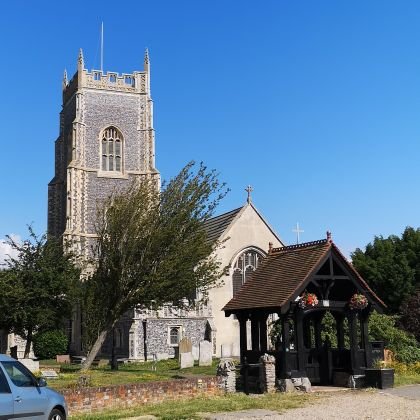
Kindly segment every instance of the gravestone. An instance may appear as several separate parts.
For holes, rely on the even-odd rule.
[[[240,357],[240,348],[239,343],[233,343],[232,346],[232,356],[235,357]]]
[[[43,378],[48,379],[58,379],[59,376],[58,375],[56,371],[51,369],[52,370],[41,370],[41,374]]]
[[[164,360],[168,360],[169,358],[169,354],[167,353],[156,353],[156,355],[157,361]]]
[[[194,365],[194,359],[191,351],[186,353],[180,353],[180,367],[181,369],[193,367]]]
[[[20,362],[32,372],[35,372],[39,371],[39,361],[35,361],[31,359],[19,359]]]
[[[56,355],[56,362],[61,364],[65,364],[70,363],[70,355],[66,354],[62,355]]]
[[[199,366],[211,366],[212,364],[212,344],[208,341],[204,340],[199,343]]]
[[[184,337],[179,342],[179,347],[178,345],[179,350],[179,354],[183,353],[187,353],[192,352],[192,343],[190,338]]]
[[[232,355],[232,345],[230,344],[222,344],[221,349],[221,358],[230,358]]]
[[[198,346],[194,346],[193,344],[192,348],[192,352],[194,360],[197,361],[199,360],[199,351],[200,351]]]
[[[185,337],[179,341],[179,356],[180,368],[182,369],[192,367],[194,366],[194,358],[192,352],[192,343],[190,339],[186,337]]]

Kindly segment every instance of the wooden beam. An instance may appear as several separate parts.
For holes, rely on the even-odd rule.
[[[330,249],[329,256],[329,266],[331,275],[334,276],[333,264],[333,260],[331,251]]]
[[[259,323],[259,332],[260,350],[265,353],[267,350],[267,322],[268,314],[265,314],[260,318]]]
[[[346,275],[314,275],[314,280],[350,280],[350,277]]]
[[[365,360],[366,364],[365,367],[368,368],[372,367],[372,355],[368,332],[368,325],[369,313],[364,313],[361,318],[361,332],[362,344],[365,351]]]
[[[352,374],[360,374],[360,368],[358,358],[358,351],[357,328],[357,317],[355,311],[350,311],[348,316],[349,328],[350,350],[351,360]]]
[[[299,371],[303,373],[306,369],[305,356],[304,337],[303,326],[303,313],[300,309],[295,312],[295,323],[294,327],[295,331],[295,345],[297,346],[298,358],[298,363]]]
[[[243,314],[238,314],[238,318],[240,330],[240,352],[241,364],[243,364],[245,356],[245,354],[247,350],[247,327],[246,329],[247,318],[248,317]]]
[[[343,324],[344,320],[344,314],[334,312],[333,315],[335,319],[336,323],[337,344],[337,348],[341,350],[344,349],[345,345],[344,334],[344,328]]]
[[[251,334],[252,350],[255,351],[259,351],[260,349],[260,337],[259,326],[260,328],[259,322],[259,318],[257,314],[253,313],[251,316]]]

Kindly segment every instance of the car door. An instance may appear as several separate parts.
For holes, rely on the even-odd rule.
[[[13,396],[8,382],[5,375],[0,365],[0,419],[6,419],[13,418],[13,407],[14,403],[13,400]]]
[[[17,361],[6,361],[1,362],[6,373],[9,379],[9,383],[13,396],[13,418],[39,420],[47,418],[49,408],[48,405],[48,399],[43,389],[37,386],[35,377],[32,374],[24,365]]]

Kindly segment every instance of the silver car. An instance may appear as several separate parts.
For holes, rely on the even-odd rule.
[[[8,356],[0,354],[0,419],[14,419],[65,420],[67,417],[67,406],[64,398],[62,395],[47,387],[44,379],[36,379],[32,373],[20,362]]]

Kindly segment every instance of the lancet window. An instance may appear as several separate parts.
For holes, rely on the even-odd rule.
[[[174,346],[178,346],[178,344],[181,339],[181,327],[179,326],[171,326],[173,327],[169,327],[168,333],[169,337],[168,336],[169,345]]]
[[[101,165],[102,171],[112,171],[121,172],[122,170],[123,141],[122,134],[114,127],[109,127],[104,130],[101,141],[101,153],[102,161]]]

